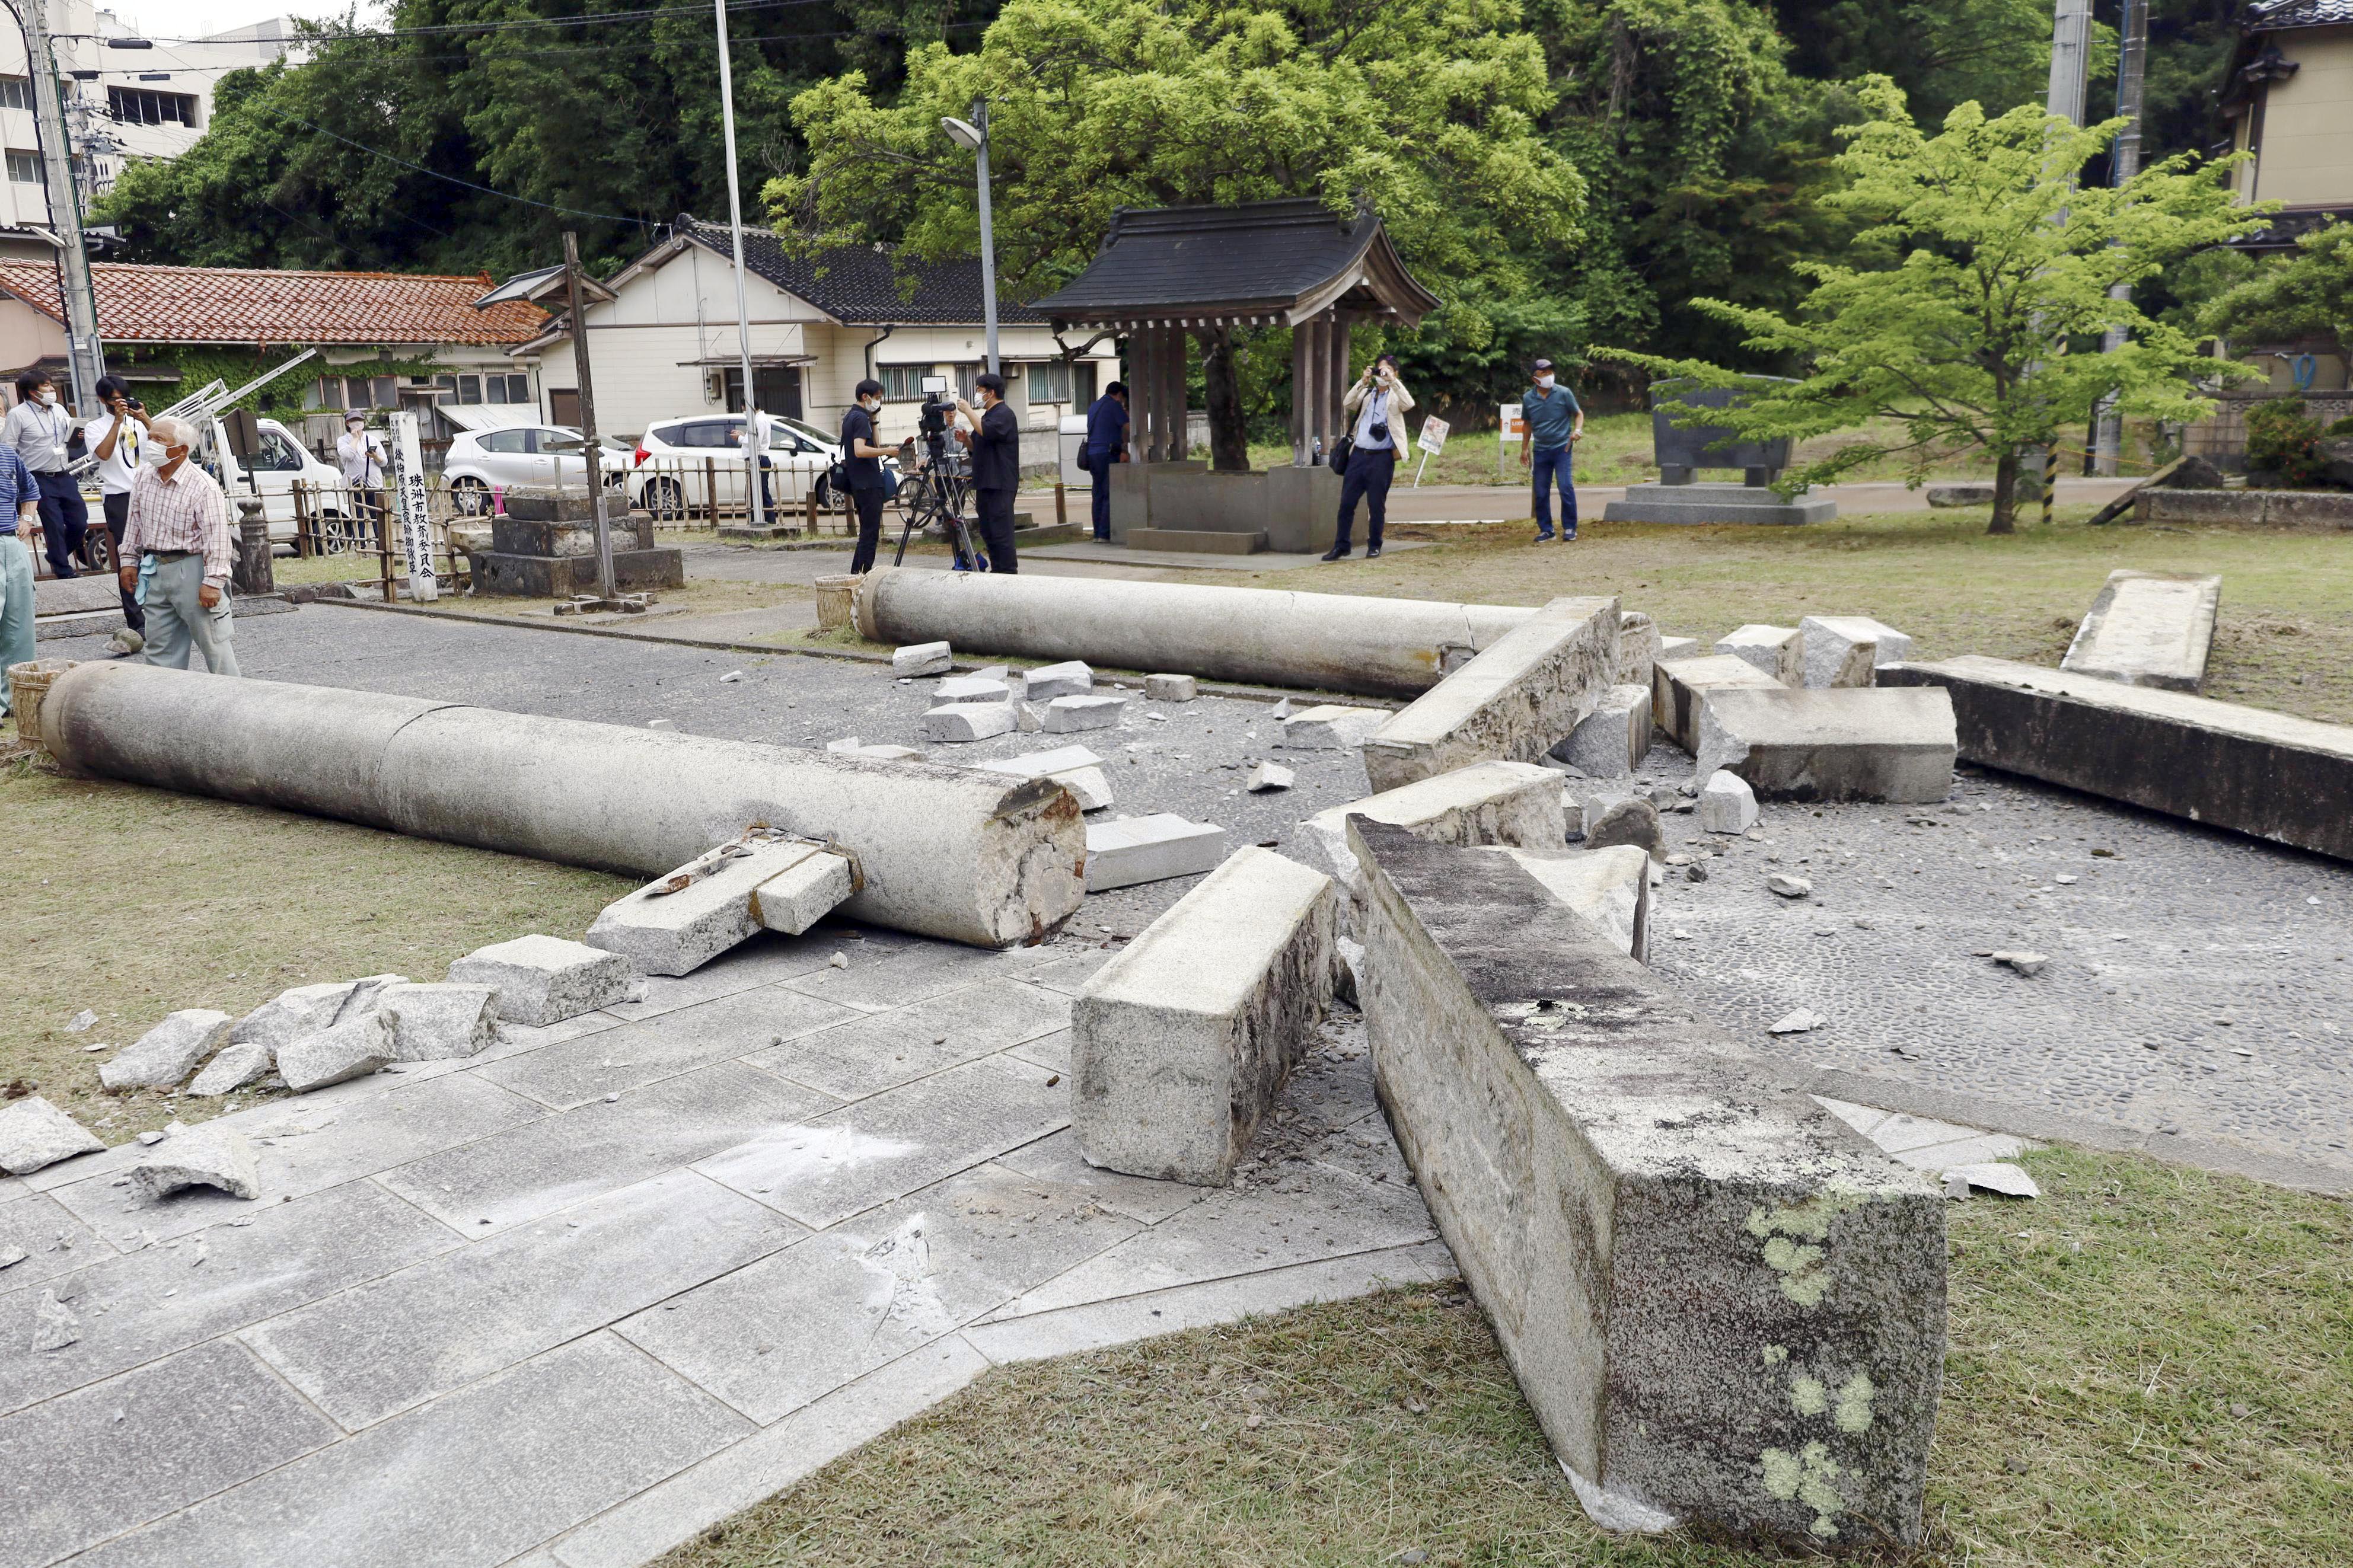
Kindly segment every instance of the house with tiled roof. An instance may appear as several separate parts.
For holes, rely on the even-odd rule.
[[[924,263],[885,247],[849,247],[811,256],[797,254],[766,229],[744,231],[754,387],[761,409],[837,429],[858,381],[872,376],[885,385],[884,439],[913,433],[925,375],[944,375],[968,396],[985,363],[983,296],[977,259]],[[599,428],[633,436],[660,419],[740,410],[744,405],[731,230],[681,215],[661,241],[605,282],[605,298],[585,304]],[[999,360],[1008,378],[1008,400],[1031,428],[1053,429],[1060,416],[1081,411],[1118,372],[1112,342],[1074,338],[1069,357],[1043,318],[1013,300],[999,299]],[[570,322],[560,311],[541,335],[512,351],[516,359],[536,358],[554,422],[577,420]]]
[[[315,372],[302,378],[301,400],[330,431],[344,408],[411,406],[429,414],[427,434],[498,421],[507,409],[517,421],[535,417],[539,394],[534,363],[511,352],[543,334],[547,312],[525,298],[484,301],[495,289],[490,277],[176,267],[101,262],[91,265],[100,332],[110,373],[153,387],[151,406],[172,400],[184,378],[209,379],[224,357],[264,366],[307,347],[320,351]],[[66,327],[55,262],[0,258],[0,380],[39,366],[65,383]]]

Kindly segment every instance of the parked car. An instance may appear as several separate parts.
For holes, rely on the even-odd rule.
[[[656,422],[639,438],[632,457],[631,505],[670,521],[710,512],[714,483],[721,505],[739,509],[744,500],[744,464],[738,443],[744,415],[698,416]],[[843,454],[838,437],[803,421],[768,415],[768,498],[778,510],[802,506],[814,491],[822,509],[837,505],[827,474]]]
[[[586,465],[577,445],[581,437],[578,429],[551,425],[460,432],[451,439],[444,459],[443,473],[453,511],[469,516],[487,515],[492,509],[493,493],[513,486],[551,487],[559,483],[577,487],[585,485]],[[613,437],[600,437],[600,468],[607,487],[618,487],[635,464],[631,447]]]

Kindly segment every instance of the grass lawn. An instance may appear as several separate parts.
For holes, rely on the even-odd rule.
[[[1733,1565],[1772,1559],[1688,1540],[1611,1541],[1584,1521],[1476,1308],[1458,1288],[1419,1288],[987,1374],[961,1394],[661,1560],[662,1568],[749,1568],[985,1563],[1063,1568],[1380,1563],[1419,1549],[1431,1564]],[[2028,1205],[1983,1198],[1951,1209],[1952,1342],[1930,1481],[1931,1563],[2063,1568],[2305,1568],[2353,1561],[2353,1217],[2341,1204],[2125,1158],[2054,1150],[2027,1158],[2049,1195]]]

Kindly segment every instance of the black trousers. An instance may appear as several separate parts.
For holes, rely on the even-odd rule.
[[[1335,547],[1345,550],[1350,546],[1355,511],[1361,497],[1366,504],[1368,515],[1368,543],[1377,548],[1383,543],[1387,498],[1394,475],[1397,450],[1389,448],[1354,450],[1345,473],[1338,510]]]
[[[981,545],[989,557],[992,572],[1009,574],[1018,573],[1014,537],[1014,507],[1016,492],[1010,489],[980,489],[974,491]]]
[[[102,506],[105,526],[114,546],[113,555],[118,574],[122,564],[121,543],[126,531],[130,497],[128,492],[103,494]],[[124,591],[120,595],[122,609],[128,626],[143,634],[145,623],[143,611],[132,592]]]
[[[55,577],[70,578],[79,575],[71,559],[80,549],[88,521],[88,510],[77,481],[64,473],[39,472],[35,475],[39,492],[38,510],[44,533],[45,551]]]
[[[858,536],[849,570],[852,574],[865,574],[873,568],[878,552],[881,521],[887,500],[884,489],[878,485],[868,489],[851,489],[849,495],[858,525]]]

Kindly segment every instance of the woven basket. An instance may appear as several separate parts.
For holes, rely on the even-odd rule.
[[[79,661],[36,659],[9,666],[7,671],[11,705],[20,742],[43,751],[40,714],[43,699],[56,678]]]
[[[825,574],[816,579],[818,621],[820,631],[831,631],[848,627],[853,623],[855,590],[862,579],[858,574]]]

